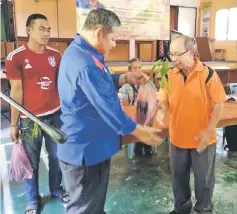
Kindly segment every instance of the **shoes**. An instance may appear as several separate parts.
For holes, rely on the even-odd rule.
[[[152,147],[148,145],[144,144],[140,142],[139,142],[135,144],[135,147],[134,152],[136,156],[143,156],[143,150],[144,148],[145,155],[150,157],[154,155],[154,153]]]
[[[143,154],[143,144],[139,142],[135,144],[134,152],[136,156],[142,156]]]
[[[153,150],[151,146],[145,145],[144,148],[146,156],[149,156],[150,157],[154,155],[154,154]]]

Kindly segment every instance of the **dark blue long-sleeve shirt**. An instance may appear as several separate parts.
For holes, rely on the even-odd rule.
[[[63,123],[62,130],[68,137],[67,143],[58,145],[58,158],[67,163],[74,165],[82,165],[83,156],[87,165],[93,165],[108,159],[120,150],[120,135],[128,134],[135,130],[137,124],[125,114],[121,107],[117,94],[116,84],[118,88],[118,83],[119,75],[111,75],[108,69],[105,65],[103,56],[78,35],[76,35],[75,39],[66,50],[62,58],[59,72],[58,83],[62,114],[61,118]]]

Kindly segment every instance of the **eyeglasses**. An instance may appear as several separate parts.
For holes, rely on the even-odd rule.
[[[183,55],[189,51],[190,50],[187,50],[181,53],[179,52],[169,53],[170,58],[171,57],[175,57],[175,56],[179,57]]]

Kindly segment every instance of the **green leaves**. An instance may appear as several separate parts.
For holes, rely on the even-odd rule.
[[[163,62],[161,60],[157,60],[159,61],[155,62],[152,68],[152,73],[154,71],[157,66],[162,65]]]
[[[169,68],[168,67],[168,61],[166,58],[166,60],[163,64],[161,71],[162,76],[165,76],[168,72]]]
[[[39,125],[38,124],[33,122],[33,128],[31,124],[32,121],[29,119],[26,125],[26,127],[21,129],[22,131],[22,136],[26,138],[25,139],[29,140],[32,144],[34,142],[32,141],[42,135],[42,131]]]
[[[169,65],[168,59],[165,59],[165,61],[160,60],[156,61],[152,67],[152,69],[149,76],[151,81],[154,82],[155,79],[161,80],[159,82],[160,88],[164,89],[167,85],[168,92],[169,94],[171,93],[172,85],[170,80],[168,80],[166,76],[169,70],[175,67],[173,65]]]
[[[172,65],[168,65],[169,70],[174,68],[176,66]]]
[[[39,136],[41,136],[41,129],[37,123],[34,123],[34,126],[32,132],[32,138],[34,139],[38,137]]]

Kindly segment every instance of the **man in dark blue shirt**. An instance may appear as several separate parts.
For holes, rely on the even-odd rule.
[[[85,22],[83,30],[81,35],[76,35],[74,40],[67,49],[64,54],[61,62],[59,74],[58,83],[62,114],[61,118],[63,122],[62,130],[68,135],[67,143],[58,145],[58,156],[63,174],[66,188],[71,200],[66,209],[68,214],[103,214],[109,175],[110,163],[110,158],[120,150],[121,136],[129,136],[135,138],[135,142],[141,141],[151,145],[158,145],[163,141],[158,135],[158,130],[152,128],[139,126],[125,114],[121,107],[119,99],[117,95],[117,88],[127,83],[138,84],[145,83],[148,76],[141,72],[130,72],[120,75],[111,75],[104,62],[104,56],[108,55],[112,48],[116,46],[116,40],[119,36],[121,23],[117,15],[110,11],[105,9],[97,9],[90,12]]]

